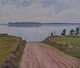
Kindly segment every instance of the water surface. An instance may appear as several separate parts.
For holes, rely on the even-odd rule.
[[[56,30],[56,35],[61,35],[63,29],[66,29],[67,30],[67,34],[69,34],[70,29],[74,29],[79,26],[80,26],[80,24],[68,24],[64,23],[66,24],[47,24],[46,26],[46,24],[42,26],[36,27],[36,25],[31,27],[26,26],[28,27],[10,27],[7,25],[0,25],[0,33],[8,33],[10,35],[14,35],[20,37],[21,37],[25,40],[30,41],[42,41],[43,40],[50,35],[51,31],[52,32],[54,33]]]

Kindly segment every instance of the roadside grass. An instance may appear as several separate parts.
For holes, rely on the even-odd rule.
[[[60,37],[52,38],[53,41],[65,42],[75,46],[79,46],[80,48],[80,38],[76,37],[70,37],[62,36]]]
[[[19,68],[20,63],[22,55],[23,54],[26,42],[24,39],[22,42],[22,46],[20,48],[19,58],[18,63],[18,67],[16,68]]]
[[[15,46],[16,48],[17,44],[16,46],[18,39],[17,37],[16,37],[5,35],[0,35],[0,64],[4,59],[5,58],[11,53]]]
[[[62,47],[58,44],[52,42],[46,39],[47,40],[42,41],[42,43],[48,44],[56,48],[60,51],[61,51],[65,52],[66,50],[66,48]]]
[[[0,34],[0,64],[3,63],[3,62],[6,58],[7,57],[16,49],[18,42],[19,44],[20,38],[19,37],[7,35],[8,34]],[[26,42],[22,40],[21,39],[22,43],[22,46],[23,44],[24,46],[23,46],[20,47],[20,52],[19,57],[20,55],[18,63],[20,61],[23,51],[23,50],[25,46],[25,45]]]
[[[68,47],[62,46],[53,42],[51,42],[54,41],[65,42],[77,47],[80,47],[80,38],[67,37],[63,36],[64,37],[59,37],[51,38],[51,37],[48,39],[48,38],[41,42],[47,44],[48,44],[56,48],[60,51],[64,52],[64,53],[74,57],[80,59],[80,48],[79,50],[73,49],[69,49]],[[51,41],[49,39],[53,40]]]

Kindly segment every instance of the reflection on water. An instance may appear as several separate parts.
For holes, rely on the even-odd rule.
[[[51,32],[53,32],[54,33],[56,31],[56,35],[60,35],[62,31],[64,28],[67,29],[67,34],[69,34],[70,29],[75,29],[76,27],[80,26],[80,24],[73,24],[73,25],[72,24],[64,24],[64,25],[59,25],[60,24],[50,25],[50,24],[48,24],[47,25],[45,24],[44,26],[36,27],[36,26],[35,27],[30,27],[28,26],[28,27],[8,27],[8,25],[0,25],[0,33],[7,33],[11,35],[15,35],[15,36],[22,37],[24,39],[28,41],[41,41],[44,40],[47,36],[50,35]],[[49,26],[48,26],[49,25]]]

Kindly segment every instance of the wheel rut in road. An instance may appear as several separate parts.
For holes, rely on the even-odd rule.
[[[30,42],[26,44],[23,55],[22,54],[22,58],[20,64],[20,68],[80,68],[80,60],[77,59],[73,57],[67,55],[61,52],[55,48],[50,46],[50,45],[45,44],[36,42]]]

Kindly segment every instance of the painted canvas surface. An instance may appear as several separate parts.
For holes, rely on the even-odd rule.
[[[80,0],[0,0],[0,68],[80,68]]]

